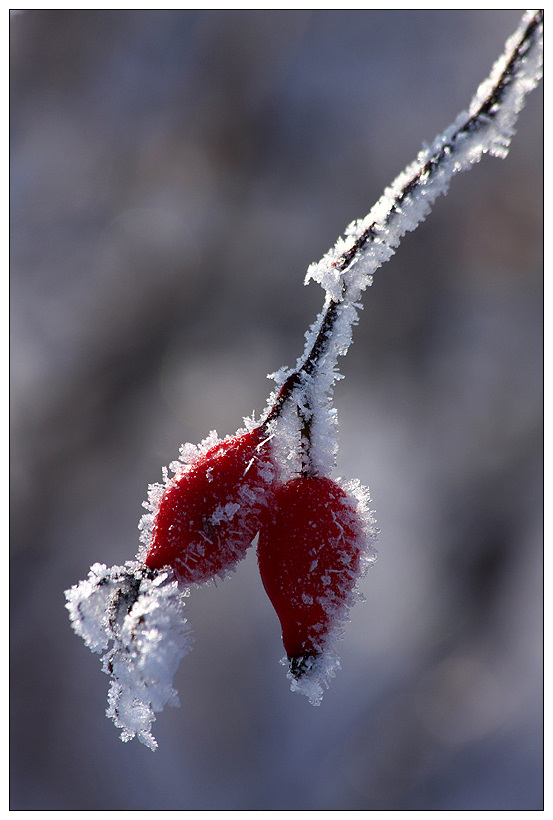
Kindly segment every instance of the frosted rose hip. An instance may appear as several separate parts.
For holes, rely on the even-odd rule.
[[[294,675],[301,675],[309,659],[321,654],[336,622],[345,612],[360,571],[364,535],[361,521],[352,502],[341,487],[327,477],[304,477],[291,480],[278,489],[259,536],[258,559],[262,582],[281,622],[283,643]]]
[[[214,445],[167,484],[157,508],[153,522],[151,543],[144,562],[148,567],[157,569],[170,564],[180,580],[186,583],[198,583],[223,574],[242,559],[259,529],[261,515],[271,496],[274,474],[270,453],[270,444],[263,429],[257,428],[250,432],[228,438]]]

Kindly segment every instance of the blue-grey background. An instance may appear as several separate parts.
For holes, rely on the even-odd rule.
[[[542,802],[542,228],[543,111],[541,86],[531,94],[507,160],[487,159],[454,181],[449,194],[374,278],[335,396],[341,424],[337,473],[369,484],[380,529],[379,559],[362,585],[367,601],[356,606],[340,651],[343,667],[318,709],[287,689],[278,623],[259,581],[253,551],[228,582],[192,592],[188,610],[197,641],[176,677],[182,707],[162,712],[153,728],[161,748],[154,754],[135,741],[124,746],[104,713],[108,681],[98,661],[70,630],[62,591],[85,576],[92,562],[121,563],[135,555],[146,487],[177,454],[180,442],[232,433],[252,411],[261,412],[272,386],[265,374],[294,363],[323,298],[319,287],[301,285],[307,265],[323,255],[351,219],[364,216],[395,175],[467,105],[522,15],[510,11],[27,11],[11,19],[11,809],[125,809],[324,810],[540,809]]]

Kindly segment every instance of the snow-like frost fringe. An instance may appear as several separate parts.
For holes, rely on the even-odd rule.
[[[152,572],[137,562],[128,562],[123,566],[108,567],[98,563],[92,566],[88,578],[66,591],[67,607],[74,630],[93,652],[103,653],[103,671],[112,677],[108,699],[109,705],[106,713],[122,731],[121,740],[128,741],[135,736],[152,750],[158,746],[150,730],[156,714],[167,705],[178,705],[178,696],[171,683],[180,662],[190,649],[192,642],[191,631],[184,614],[186,591],[179,588],[170,571]]]

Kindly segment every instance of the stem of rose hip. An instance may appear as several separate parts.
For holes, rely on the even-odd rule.
[[[299,402],[296,402],[296,408],[300,421],[302,476],[307,477],[315,474],[313,462],[310,451],[311,447],[311,437],[312,415],[307,397],[307,390],[305,372],[300,369],[289,376],[284,383],[271,410],[260,427],[266,430],[272,422],[278,419],[286,404],[291,398],[296,390],[303,387],[302,395],[301,408]]]
[[[306,413],[303,408],[297,407],[298,416],[300,420],[301,428],[300,432],[301,436],[301,477],[306,478],[313,477],[317,475],[311,452],[311,432],[313,415],[308,402],[304,400],[303,405],[307,410]]]
[[[296,389],[306,384],[305,375],[311,376],[315,373],[317,365],[326,350],[332,336],[333,329],[337,316],[337,311],[339,303],[334,300],[330,300],[316,338],[310,350],[300,368],[292,373],[283,384],[275,401],[269,413],[262,423],[262,427],[268,427],[271,422],[277,419]],[[343,289],[343,299],[347,291],[347,287],[344,282]]]

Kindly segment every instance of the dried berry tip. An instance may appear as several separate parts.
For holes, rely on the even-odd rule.
[[[306,654],[306,655],[294,657],[288,657],[289,667],[290,672],[294,678],[298,679],[309,673],[312,670],[316,660],[316,656],[313,654]]]

